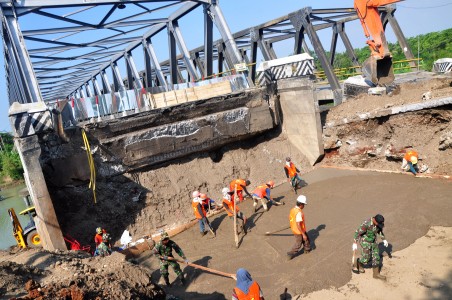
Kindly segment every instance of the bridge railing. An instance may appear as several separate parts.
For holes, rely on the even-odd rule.
[[[413,71],[413,69],[422,68],[423,58],[418,58],[420,59],[414,58],[416,59],[407,59],[403,60],[393,61],[393,67],[394,73],[398,74]],[[339,68],[335,68],[334,73],[338,78],[340,80],[344,80],[350,77],[358,75],[362,75],[361,66],[351,66],[353,67]],[[317,79],[322,80],[327,80],[325,73],[322,69],[321,71],[315,72]],[[416,66],[412,66],[411,62],[417,62]]]
[[[189,82],[172,85],[172,91],[162,92],[163,87],[153,87],[142,89],[125,90],[108,94],[97,95],[93,97],[77,98],[70,99],[67,104],[70,108],[70,116],[67,112],[63,114],[63,123],[68,126],[76,122],[89,121],[99,121],[105,118],[113,119],[144,111],[162,108],[188,102],[200,100],[244,90],[250,87],[244,74],[240,74],[211,78],[206,80],[194,82]]]

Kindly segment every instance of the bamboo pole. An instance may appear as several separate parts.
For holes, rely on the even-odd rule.
[[[284,226],[286,227],[273,231],[264,233],[266,234],[264,235],[270,235],[278,232],[283,231],[290,228],[290,226]]]
[[[197,264],[191,263],[185,263],[185,262],[172,257],[168,257],[167,260],[175,261],[179,263],[187,265],[198,269],[206,271],[211,273],[230,278],[235,279],[235,275],[230,273],[227,273],[210,268],[202,266]],[[165,258],[161,257],[159,258],[163,259]]]
[[[239,246],[239,242],[237,230],[237,221],[236,204],[236,200],[238,196],[237,193],[237,184],[235,184],[234,191],[234,196],[235,194],[233,201],[233,209],[234,223],[233,221],[235,242],[236,248],[240,247]]]

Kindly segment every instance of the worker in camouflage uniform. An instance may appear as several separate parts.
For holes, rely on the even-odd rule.
[[[385,247],[388,247],[388,243],[385,237],[383,232],[384,222],[384,217],[378,213],[376,216],[371,218],[364,221],[355,232],[354,237],[354,242],[352,248],[353,252],[357,250],[357,243],[359,242],[362,248],[361,253],[361,258],[358,258],[354,263],[354,267],[356,267],[359,273],[364,273],[364,265],[366,265],[372,257],[373,278],[384,280],[387,278],[380,274],[380,258],[379,249],[375,239],[379,236],[383,241]]]
[[[172,253],[173,248],[177,254],[184,259],[185,263],[188,264],[189,262],[184,254],[182,250],[174,241],[170,240],[169,236],[165,231],[161,235],[161,239],[159,243],[156,244],[154,250],[154,254],[159,255],[160,261],[160,272],[165,281],[166,285],[170,287],[168,268],[170,264],[174,271],[181,281],[184,286],[185,280],[181,269],[179,264],[175,261],[170,259],[174,257]]]

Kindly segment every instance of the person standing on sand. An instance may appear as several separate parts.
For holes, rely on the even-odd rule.
[[[246,233],[246,229],[245,227],[247,219],[245,215],[241,212],[240,211],[237,205],[233,200],[232,202],[232,196],[234,192],[225,187],[225,188],[222,189],[223,197],[222,203],[230,219],[231,218],[232,218],[234,214],[234,210],[235,208],[237,218],[242,220],[242,227],[245,233]]]
[[[302,180],[298,173],[300,172],[295,166],[290,157],[286,157],[286,164],[284,165],[284,169],[287,179],[288,177],[288,182],[290,182],[294,190],[295,194],[297,194],[297,189]]]
[[[251,299],[258,300],[265,300],[261,289],[258,283],[252,279],[250,273],[245,269],[241,268],[237,270],[235,279],[237,280],[236,286],[233,290],[232,296],[232,300],[247,300]]]
[[[303,209],[307,203],[307,199],[305,195],[301,195],[297,197],[296,206],[291,209],[289,216],[289,221],[290,227],[294,235],[295,239],[295,243],[292,248],[287,254],[287,259],[290,260],[294,258],[301,249],[303,247],[306,254],[311,251],[311,247],[309,238],[306,231],[305,218],[304,214]]]
[[[182,250],[174,241],[170,240],[168,233],[162,231],[160,242],[156,244],[153,250],[154,254],[159,256],[160,262],[160,272],[165,281],[166,286],[170,286],[168,269],[170,265],[171,266],[183,285],[185,284],[185,280],[181,269],[179,264],[176,261],[169,259],[174,257],[172,253],[173,248],[177,254],[184,259],[185,263],[188,264],[189,262],[184,254]]]
[[[357,269],[356,273],[365,273],[364,267],[369,261],[372,258],[373,278],[377,279],[386,280],[386,277],[380,274],[381,269],[380,266],[380,258],[379,249],[375,239],[379,236],[383,241],[385,247],[388,247],[388,243],[383,232],[384,222],[384,217],[380,214],[378,214],[364,221],[355,232],[354,237],[354,242],[352,246],[353,251],[357,251],[357,243],[359,242],[362,248],[361,253],[361,258],[356,259],[353,266]]]
[[[203,205],[201,197],[197,197],[193,199],[192,204],[193,211],[196,218],[198,220],[200,231],[201,236],[203,236],[208,232],[204,231],[206,226],[215,237],[215,233],[208,220],[206,214],[206,212]]]

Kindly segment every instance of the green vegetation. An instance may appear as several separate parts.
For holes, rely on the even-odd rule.
[[[12,135],[8,133],[0,133],[0,170],[1,182],[8,180],[18,180],[23,179],[23,169],[18,152],[14,148],[14,143]]]
[[[452,39],[450,38],[452,35],[452,28],[444,30],[416,36],[407,39],[409,45],[416,59],[417,57],[419,48],[419,57],[421,60],[420,69],[422,70],[431,71],[434,61],[440,58],[452,57]],[[334,68],[347,68],[352,66],[352,63],[347,54],[345,53],[336,53],[334,64]],[[391,54],[392,53],[394,62],[407,59],[397,41],[396,43],[388,43]],[[361,63],[370,56],[370,51],[367,46],[359,49],[354,49],[360,63]],[[410,70],[408,63],[402,63],[394,65],[394,73],[400,73],[409,72]],[[318,69],[321,69],[319,61],[315,57],[315,62]]]

